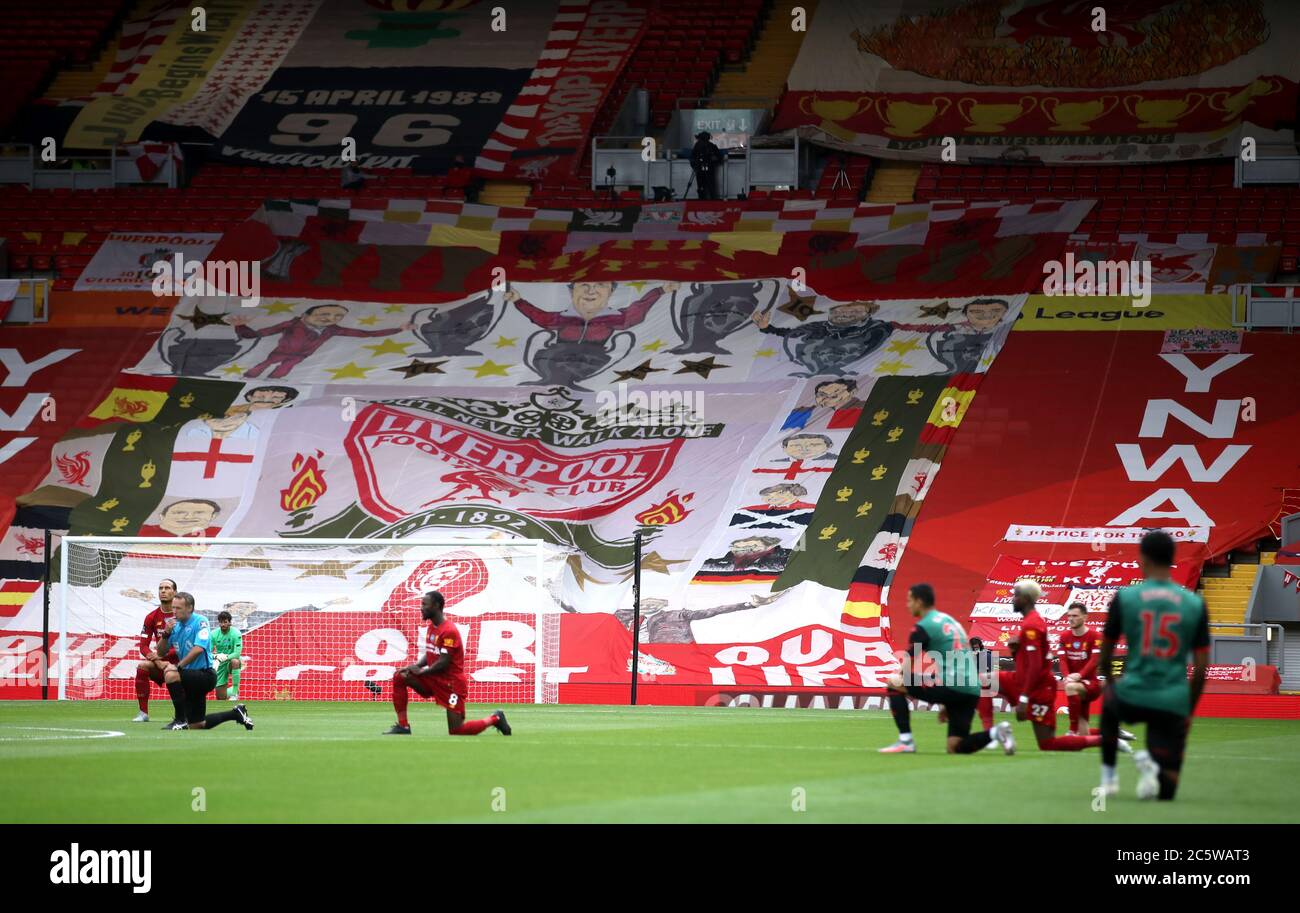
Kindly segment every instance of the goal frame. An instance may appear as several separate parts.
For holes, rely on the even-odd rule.
[[[515,538],[506,540],[473,539],[329,538],[232,537],[227,538],[154,536],[150,537],[70,535],[60,538],[59,559],[58,641],[60,648],[57,700],[66,700],[67,677],[69,664],[64,657],[68,637],[67,620],[70,590],[68,586],[70,545],[124,547],[132,544],[173,546],[189,544],[281,547],[294,544],[328,547],[390,546],[424,546],[458,548],[481,546],[491,548],[504,546],[532,548],[535,552],[533,585],[537,592],[536,609],[534,613],[535,647],[535,662],[533,704],[543,704],[545,680],[542,634],[543,630],[543,607],[550,597],[545,588],[544,571],[546,548],[558,547],[544,540]]]

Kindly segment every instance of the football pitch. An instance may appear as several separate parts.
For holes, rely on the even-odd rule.
[[[966,757],[943,753],[943,729],[929,713],[912,715],[919,751],[913,755],[878,755],[873,749],[893,742],[895,730],[887,712],[867,711],[525,705],[505,707],[514,736],[448,737],[440,708],[412,703],[413,737],[381,736],[394,717],[388,704],[273,702],[249,705],[257,727],[250,733],[234,722],[208,732],[163,732],[171,707],[155,699],[153,723],[133,724],[133,702],[0,702],[0,821],[96,823],[321,822],[773,822],[913,822],[1175,823],[1300,822],[1300,721],[1196,719],[1177,802],[1138,802],[1132,792],[1137,777],[1130,759],[1120,756],[1121,794],[1094,812],[1091,791],[1098,779],[1098,752],[1039,753],[1028,724],[1015,724],[1019,748],[1014,758],[993,750]],[[471,707],[470,718],[486,716],[491,707]]]

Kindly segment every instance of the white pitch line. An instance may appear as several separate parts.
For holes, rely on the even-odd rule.
[[[0,734],[0,742],[26,742],[72,740],[83,740],[121,737],[126,734],[121,731],[110,730],[80,729],[48,727],[0,726],[0,733],[11,730],[64,733],[88,733],[88,735],[62,735],[39,737],[6,737]]]

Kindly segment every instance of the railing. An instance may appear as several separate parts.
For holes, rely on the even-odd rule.
[[[1269,145],[1257,147],[1255,162],[1244,162],[1238,154],[1234,159],[1234,187],[1240,188],[1252,184],[1300,184],[1300,156],[1295,145]]]
[[[687,188],[695,189],[689,158],[678,156],[671,148],[650,161],[643,160],[642,136],[608,136],[592,138],[592,164],[591,185],[593,189],[640,187],[645,198],[652,199],[655,188],[670,188],[675,199],[687,199]],[[717,186],[721,198],[733,198],[756,187],[798,187],[800,141],[795,136],[784,146],[752,147],[731,155],[718,169]]]
[[[1226,646],[1237,644],[1243,645],[1256,644],[1262,646],[1262,653],[1266,660],[1266,664],[1276,666],[1280,676],[1285,676],[1285,630],[1283,625],[1275,623],[1223,622],[1210,622],[1212,645],[1212,662],[1216,662],[1215,649],[1220,643]],[[1229,664],[1240,663],[1241,657],[1227,657]],[[1216,629],[1230,630],[1238,633],[1216,633]]]
[[[1250,330],[1257,328],[1280,328],[1289,331],[1300,326],[1300,286],[1262,285],[1233,286],[1231,290],[1232,306],[1232,322],[1234,326]],[[1270,294],[1264,295],[1256,290],[1268,289]]]
[[[17,293],[3,320],[4,324],[35,323],[43,323],[49,321],[51,278],[28,277],[15,280],[18,284]]]
[[[141,180],[133,160],[113,149],[107,154],[61,154],[58,163],[52,164],[40,161],[35,147],[30,144],[9,144],[0,149],[0,184],[23,184],[33,189],[64,188],[81,190],[140,184],[162,184],[173,188],[177,186],[179,177],[174,160],[170,157],[149,181]]]

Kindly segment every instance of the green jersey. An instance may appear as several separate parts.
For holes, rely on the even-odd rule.
[[[952,617],[932,608],[918,620],[910,640],[912,644],[917,645],[934,659],[933,673],[936,677],[932,686],[949,688],[959,692],[976,695],[980,692],[976,662],[963,626]],[[917,668],[914,661],[913,672],[930,671],[928,662],[921,670]]]
[[[232,625],[229,631],[223,633],[219,627],[212,629],[210,634],[211,652],[214,656],[219,652],[231,657],[239,656],[242,648],[242,634]]]
[[[1104,631],[1105,637],[1112,641],[1124,638],[1129,646],[1123,673],[1115,684],[1118,697],[1126,703],[1185,716],[1190,713],[1190,689],[1187,670],[1190,653],[1209,648],[1208,616],[1202,597],[1172,582],[1148,580],[1120,589],[1112,601]]]

